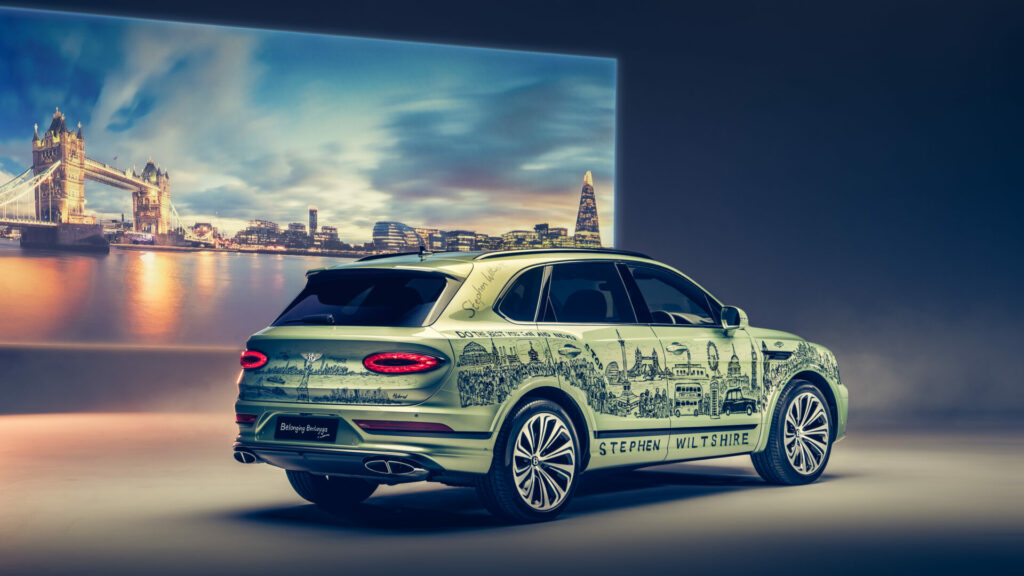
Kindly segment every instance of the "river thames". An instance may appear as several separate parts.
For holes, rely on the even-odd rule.
[[[249,335],[268,325],[305,284],[305,270],[349,262],[353,259],[219,252],[170,252],[111,249],[108,255],[21,249],[16,240],[0,239],[0,342],[35,343],[102,343],[159,346],[241,346]]]

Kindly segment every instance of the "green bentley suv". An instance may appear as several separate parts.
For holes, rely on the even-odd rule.
[[[742,309],[726,306],[682,273],[638,253],[611,250],[564,249],[469,253],[427,253],[369,257],[346,265],[308,271],[306,287],[269,327],[251,336],[242,354],[236,417],[239,429],[233,457],[244,464],[264,462],[284,469],[298,495],[324,508],[345,511],[369,497],[379,485],[426,480],[476,488],[489,511],[514,522],[552,519],[566,508],[584,471],[747,454],[763,479],[775,484],[806,484],[821,476],[835,442],[845,436],[849,392],[840,382],[837,362],[831,351],[789,333],[750,326]]]

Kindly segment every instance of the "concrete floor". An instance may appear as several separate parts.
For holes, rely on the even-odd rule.
[[[1024,430],[932,435],[917,432],[855,433],[837,447],[824,478],[812,486],[779,488],[760,482],[746,457],[673,465],[589,479],[561,520],[541,525],[505,526],[495,523],[479,505],[473,491],[425,483],[380,489],[355,519],[341,519],[324,513],[294,496],[281,471],[264,465],[240,466],[229,457],[235,426],[222,416],[158,414],[86,414],[76,415],[0,416],[0,574],[313,574],[487,574],[732,574],[974,573],[983,568],[1019,573],[1024,543]]]

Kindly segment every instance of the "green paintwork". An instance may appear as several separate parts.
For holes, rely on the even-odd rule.
[[[739,454],[763,449],[767,434],[762,432],[781,390],[792,378],[810,376],[825,384],[835,407],[836,439],[844,437],[849,399],[832,352],[786,332],[748,326],[727,330],[720,327],[631,324],[615,325],[575,325],[510,322],[492,309],[503,289],[525,268],[564,261],[599,260],[653,262],[642,257],[600,252],[548,252],[476,259],[477,254],[412,255],[352,263],[338,268],[410,268],[436,270],[463,280],[462,286],[430,326],[411,328],[320,326],[270,327],[252,336],[246,346],[268,354],[268,365],[241,373],[236,412],[258,415],[255,425],[240,425],[239,442],[297,446],[273,439],[276,417],[306,415],[341,419],[335,448],[378,453],[394,452],[422,456],[448,471],[481,474],[490,468],[497,432],[512,407],[526,395],[542,389],[556,390],[577,407],[586,425],[590,469]],[[383,351],[420,351],[442,356],[449,360],[435,371],[411,375],[388,375],[369,372],[360,363],[367,354]],[[352,423],[357,419],[435,422],[475,436],[369,434]]]

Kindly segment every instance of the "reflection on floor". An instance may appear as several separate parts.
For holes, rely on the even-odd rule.
[[[529,574],[568,571],[581,574],[776,573],[948,573],[1019,565],[1024,556],[1018,545],[1024,536],[1024,502],[1018,480],[1024,472],[1024,431],[932,436],[921,432],[855,434],[838,446],[826,476],[817,484],[789,489],[762,484],[745,458],[670,465],[630,472],[587,476],[569,510],[558,522],[528,526],[500,526],[480,507],[472,490],[423,483],[382,488],[351,518],[340,518],[322,512],[293,495],[281,471],[264,465],[242,466],[229,457],[235,427],[227,416],[159,414],[74,414],[62,415],[0,416],[0,574],[180,574],[299,574],[321,570],[349,574]]]

